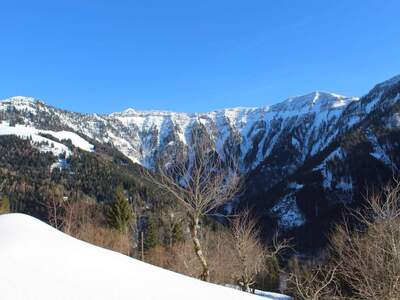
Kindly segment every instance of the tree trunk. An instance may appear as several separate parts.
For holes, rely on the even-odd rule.
[[[247,281],[243,278],[242,278],[238,280],[237,279],[237,284],[241,290],[245,292],[249,292],[249,293],[251,292],[250,283],[251,282]]]
[[[197,257],[202,267],[202,272],[200,275],[200,279],[204,281],[209,281],[210,279],[210,274],[208,265],[203,253],[199,237],[198,238],[199,218],[195,216],[192,216],[191,219],[190,225],[190,230],[191,236],[194,246],[194,250]]]

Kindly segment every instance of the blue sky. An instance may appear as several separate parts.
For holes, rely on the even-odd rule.
[[[396,0],[278,0],[251,0],[247,1],[223,0],[167,0],[126,1],[90,0],[50,0],[46,1],[0,0],[0,99],[15,95],[26,95],[40,98],[53,105],[74,111],[106,113],[132,107],[136,109],[159,109],[191,112],[238,106],[259,106],[273,104],[290,96],[304,94],[317,89],[358,96],[364,94],[376,83],[400,73],[400,2]]]

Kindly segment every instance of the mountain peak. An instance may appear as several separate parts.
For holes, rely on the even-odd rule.
[[[132,108],[129,108],[125,109],[123,112],[122,110],[122,114],[135,114],[139,113],[134,109]]]
[[[349,97],[333,93],[322,91],[314,91],[314,92],[301,96],[291,97],[280,103],[271,106],[271,111],[322,111],[326,110],[335,109],[345,106],[352,101],[356,101],[360,98],[354,97]]]
[[[111,113],[110,116],[121,116],[125,117],[138,116],[147,116],[145,115],[160,116],[178,115],[185,116],[201,116],[222,113],[230,116],[239,114],[240,113],[248,113],[255,110],[274,111],[302,111],[311,109],[317,111],[321,111],[329,109],[334,109],[345,106],[352,101],[358,100],[358,97],[349,97],[333,93],[322,91],[315,91],[305,95],[291,97],[279,103],[273,105],[264,107],[236,107],[220,109],[203,113],[182,113],[159,110],[146,110],[142,111],[132,108],[128,108],[120,112]]]
[[[0,100],[6,102],[19,103],[34,103],[39,101],[40,103],[40,100],[36,98],[27,96],[14,96],[4,99]]]
[[[396,84],[400,82],[400,75],[398,75],[391,78],[376,85],[374,89],[379,88],[377,89],[381,89],[389,87]]]
[[[187,113],[178,113],[170,111],[160,110],[137,110],[133,108],[128,108],[120,112],[114,112],[109,115],[112,117],[114,116],[125,117],[139,116],[143,117],[151,115],[154,116],[159,116],[180,115],[187,115]]]

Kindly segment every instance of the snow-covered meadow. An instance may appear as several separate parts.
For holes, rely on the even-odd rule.
[[[65,145],[58,142],[64,140],[71,140],[72,145],[85,151],[90,151],[90,152],[94,150],[94,146],[81,137],[77,134],[73,132],[67,131],[62,131],[40,130],[33,127],[18,124],[14,126],[10,126],[9,122],[0,122],[0,135],[14,135],[24,139],[30,139],[33,144],[40,144],[39,150],[43,152],[51,152],[57,156],[63,153],[67,156],[69,156],[71,152],[69,148]],[[44,136],[43,135],[51,136],[59,141],[51,139]]]

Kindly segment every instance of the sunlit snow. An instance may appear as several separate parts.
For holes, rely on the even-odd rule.
[[[124,255],[89,244],[71,237],[30,216],[19,214],[0,215],[0,267],[1,299],[25,300],[34,299],[40,300],[79,299],[92,300],[157,299],[185,300],[224,299],[236,300],[247,299],[289,299],[282,295],[264,293],[265,298],[218,285],[207,283],[176,273],[150,265]]]

